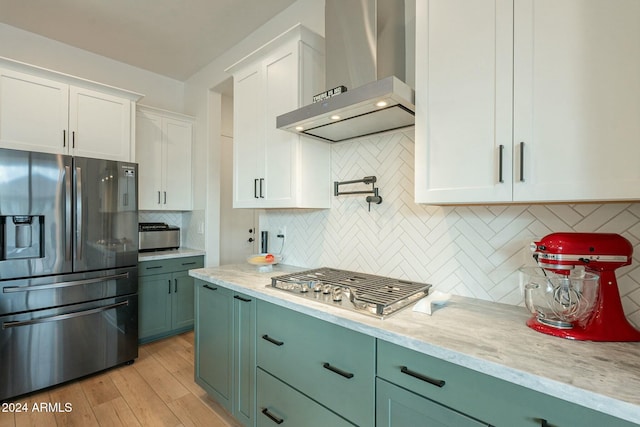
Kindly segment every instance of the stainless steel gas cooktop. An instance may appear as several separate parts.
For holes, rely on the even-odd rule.
[[[296,295],[328,304],[383,318],[388,316],[428,295],[430,284],[402,280],[350,271],[327,268],[321,268],[272,277],[272,283],[266,286],[292,293]]]

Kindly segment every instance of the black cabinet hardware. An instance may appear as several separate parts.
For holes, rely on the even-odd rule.
[[[219,289],[217,287],[213,288],[215,287],[211,287],[208,285],[204,285],[204,288],[206,288],[210,290],[215,291]]]
[[[177,279],[174,279],[174,293],[177,293],[178,290],[177,285],[178,284]]]
[[[267,408],[263,408],[261,411],[262,413],[270,419],[277,424],[282,424],[284,420],[282,418],[278,418],[278,417],[270,413],[268,409]]]
[[[524,153],[525,143],[521,141],[520,146],[520,182],[524,182],[525,181],[524,176]]]
[[[196,264],[195,260],[194,262],[190,262],[182,263],[183,266],[191,265],[195,265]]]
[[[348,379],[353,378],[355,374],[348,372],[344,371],[340,369],[330,365],[329,363],[325,363],[324,362],[323,367],[324,368],[342,376]]]
[[[171,294],[171,281],[169,278],[168,283],[168,294]]]
[[[257,187],[258,183],[258,179],[254,179],[254,198],[259,198],[258,193]]]
[[[423,381],[429,383],[438,387],[442,387],[445,385],[445,381],[432,378],[410,370],[405,366],[401,366],[401,372],[408,375]]]
[[[239,300],[243,302],[250,302],[253,300],[245,298],[244,298],[238,295],[235,295],[234,298],[235,299]]]
[[[161,265],[156,265],[158,266],[145,267],[146,270],[157,269],[163,268],[163,266]]]
[[[499,177],[498,181],[499,183],[503,183],[504,182],[503,177],[503,159],[504,145],[500,145],[499,148]]]
[[[284,342],[276,340],[277,339],[272,338],[265,334],[265,335],[262,336],[263,339],[276,345],[277,346],[281,346],[285,343]]]

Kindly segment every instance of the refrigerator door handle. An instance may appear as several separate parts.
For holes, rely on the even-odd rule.
[[[75,230],[76,236],[76,260],[81,260],[83,257],[83,218],[82,175],[82,168],[76,166],[76,223],[77,229]]]
[[[65,166],[65,179],[64,177],[65,185],[65,231],[66,229],[65,238],[65,261],[71,261],[72,247],[73,240],[70,234],[72,227],[72,177],[71,170],[70,166]]]
[[[2,293],[9,293],[26,292],[61,288],[68,287],[78,286],[103,282],[112,280],[125,279],[129,278],[129,272],[120,274],[119,274],[96,278],[82,280],[62,282],[50,284],[26,286],[11,286],[3,287]]]
[[[63,320],[88,315],[105,311],[122,306],[129,305],[129,301],[127,300],[122,302],[109,305],[92,309],[77,312],[73,312],[59,315],[23,321],[14,321],[4,322],[2,325],[2,329],[6,329],[11,328],[30,325],[47,322]]]

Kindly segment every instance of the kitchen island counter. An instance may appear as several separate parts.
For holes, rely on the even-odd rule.
[[[277,265],[272,272],[258,272],[255,267],[247,264],[189,270],[191,276],[298,312],[414,350],[485,374],[620,418],[640,424],[640,343],[604,343],[567,340],[538,333],[525,326],[528,315],[527,310],[521,307],[456,296],[452,297],[443,308],[434,311],[432,316],[404,309],[383,320],[366,315],[313,301],[269,287],[271,277],[301,270],[296,267]]]

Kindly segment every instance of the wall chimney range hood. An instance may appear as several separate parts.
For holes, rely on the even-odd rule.
[[[326,84],[328,90],[341,86],[347,86],[347,91],[308,105],[277,117],[276,128],[310,136],[332,143],[415,125],[414,90],[400,79],[405,78],[405,19],[404,0],[325,0]]]

